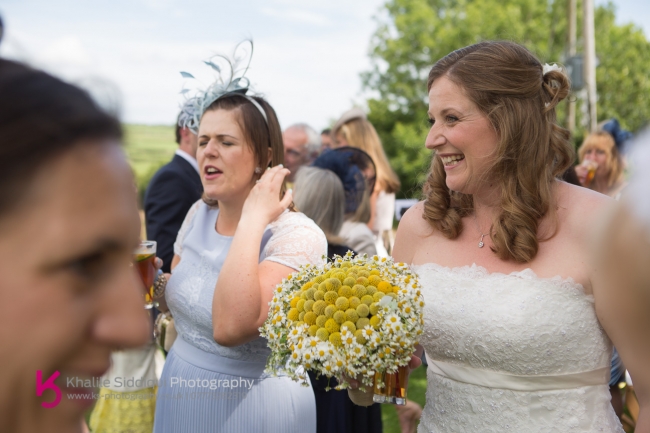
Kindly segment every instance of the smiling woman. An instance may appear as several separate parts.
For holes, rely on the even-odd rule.
[[[131,172],[120,147],[121,133],[119,122],[101,111],[84,92],[44,73],[0,58],[0,177],[0,342],[0,358],[4,360],[0,378],[0,431],[23,432],[46,431],[76,432],[81,430],[83,414],[93,402],[88,389],[76,384],[90,382],[108,369],[111,351],[119,347],[134,347],[146,343],[149,332],[148,317],[143,309],[137,276],[129,266],[132,251],[138,240],[139,224]],[[76,400],[69,398],[69,393],[84,394],[86,398]]]

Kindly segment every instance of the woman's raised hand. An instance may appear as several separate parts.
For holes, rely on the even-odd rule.
[[[242,219],[249,221],[252,219],[259,221],[265,225],[275,220],[292,202],[292,191],[288,190],[280,200],[280,193],[285,177],[291,172],[282,165],[279,165],[268,169],[257,182],[250,192],[244,204],[242,212]]]

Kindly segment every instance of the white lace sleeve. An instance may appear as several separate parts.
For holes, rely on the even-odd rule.
[[[197,210],[202,202],[202,200],[200,199],[192,205],[188,211],[179,231],[176,240],[174,244],[174,254],[180,256],[182,252],[182,245],[186,234],[190,227]]]
[[[272,235],[265,247],[262,254],[265,260],[272,261],[289,267],[298,270],[301,265],[309,264],[322,265],[325,261],[323,257],[327,255],[327,240],[321,229],[310,219],[300,212],[286,212],[270,225]]]

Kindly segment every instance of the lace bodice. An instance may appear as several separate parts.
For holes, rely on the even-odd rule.
[[[611,343],[599,324],[595,312],[593,297],[584,293],[582,286],[569,279],[537,277],[532,270],[507,274],[491,274],[476,265],[450,269],[430,263],[413,267],[424,287],[425,309],[425,326],[422,341],[428,360],[450,368],[463,370],[459,376],[436,373],[436,368],[428,368],[427,401],[420,426],[419,432],[574,432],[620,432],[620,425],[610,405],[607,378],[611,353]],[[572,386],[570,378],[599,371],[600,379],[588,386]],[[549,389],[548,383],[535,388],[541,377],[558,377],[559,389]],[[522,388],[510,384],[510,378],[533,383],[532,389]],[[472,380],[476,377],[487,377],[486,381]]]
[[[217,233],[214,229],[219,209],[211,209],[202,202],[198,202],[190,210],[180,231],[175,246],[175,253],[181,257],[181,261],[174,269],[166,289],[166,300],[173,315],[179,336],[199,349],[233,359],[264,362],[270,353],[265,340],[261,337],[238,347],[224,347],[216,343],[213,337],[212,318],[212,302],[215,288],[219,273],[230,248],[232,237],[223,236]],[[260,247],[260,261],[267,260],[276,262],[297,270],[301,265],[309,263],[320,264],[327,253],[327,242],[323,233],[314,222],[301,213],[286,211],[266,228]]]

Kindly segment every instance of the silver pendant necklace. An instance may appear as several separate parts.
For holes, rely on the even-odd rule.
[[[489,234],[483,234],[482,231],[479,226],[478,223],[476,216],[476,213],[474,213],[474,219],[477,230],[478,231],[480,235],[480,239],[478,243],[478,248],[483,248],[485,244],[484,245],[483,238]]]

